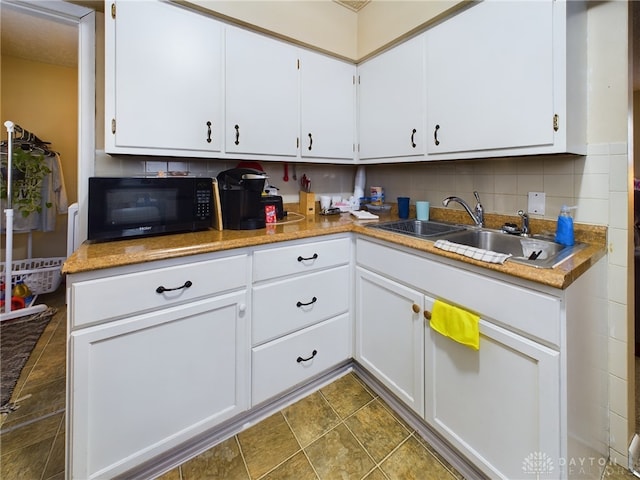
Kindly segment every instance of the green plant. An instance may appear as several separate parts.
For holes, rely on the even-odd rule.
[[[44,179],[51,171],[44,162],[44,155],[40,154],[36,155],[19,148],[15,148],[13,152],[12,165],[12,201],[13,207],[19,211],[23,217],[27,217],[33,212],[42,212],[42,184]],[[6,156],[0,160],[0,198],[7,199],[7,181],[6,177],[7,169],[7,159]],[[50,208],[51,204],[47,202],[46,207]]]

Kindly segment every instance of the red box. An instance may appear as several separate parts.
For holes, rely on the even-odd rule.
[[[266,224],[270,224],[278,222],[277,221],[276,206],[274,205],[265,205],[264,209],[265,211],[265,220]]]

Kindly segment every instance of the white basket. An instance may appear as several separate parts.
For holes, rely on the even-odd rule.
[[[61,267],[66,257],[52,257],[48,258],[36,258],[12,261],[12,286],[21,281],[28,286],[32,293],[37,295],[56,291],[61,282]],[[0,263],[0,280],[4,280],[5,270],[5,263]]]

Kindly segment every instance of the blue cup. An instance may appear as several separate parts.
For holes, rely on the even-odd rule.
[[[409,208],[410,198],[408,197],[399,197],[397,198],[398,210],[398,214],[399,218],[404,219],[408,219],[409,217]]]

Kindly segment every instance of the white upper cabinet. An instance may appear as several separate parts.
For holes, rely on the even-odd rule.
[[[369,159],[414,156],[423,156],[425,152],[424,131],[424,35],[420,35],[389,50],[358,66],[359,86],[359,159]]]
[[[117,2],[112,9],[108,4],[106,19],[105,147],[106,153],[153,154],[164,155],[168,154],[185,155],[184,150],[210,152],[220,151],[222,143],[222,29],[220,24],[202,15],[166,3],[156,2]]]
[[[582,2],[545,1],[527,1],[509,2],[488,0],[472,6],[426,32],[427,147],[428,155],[444,154],[440,158],[455,158],[544,153],[583,153],[586,146],[586,81],[585,70],[586,40]]]
[[[303,158],[345,159],[351,161],[354,157],[355,127],[355,79],[356,69],[355,65],[306,50],[300,50],[301,117],[300,154]]]
[[[521,1],[486,0],[473,3],[452,17],[358,65],[353,64],[218,21],[204,14],[162,1],[118,1],[106,14],[105,152],[113,153],[336,163],[440,160],[562,153],[586,154],[586,2],[557,0]]]
[[[298,107],[298,90],[297,49],[290,45],[236,27],[226,27],[226,125],[226,144],[225,149],[228,153],[296,156],[299,126]]]

